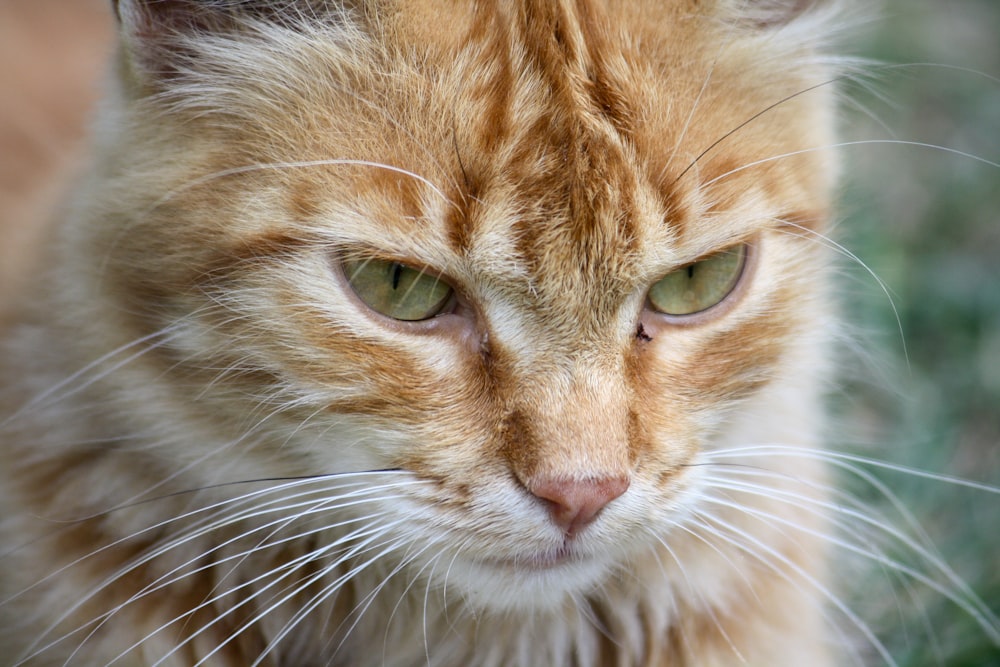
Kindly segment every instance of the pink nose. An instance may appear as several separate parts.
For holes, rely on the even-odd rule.
[[[571,535],[591,522],[606,505],[623,494],[628,489],[630,482],[627,477],[614,477],[612,478],[593,478],[580,480],[543,478],[530,481],[529,489],[533,495],[547,502],[553,521],[567,533]]]

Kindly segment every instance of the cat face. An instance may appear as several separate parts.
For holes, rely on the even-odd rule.
[[[796,39],[775,40],[772,27],[676,2],[609,8],[528,3],[447,7],[415,2],[339,14],[320,25],[264,18],[202,26],[196,37],[168,27],[186,3],[155,9],[119,3],[124,29],[122,106],[111,113],[104,184],[92,197],[82,242],[102,261],[94,290],[106,301],[110,340],[164,336],[164,342],[137,363],[149,387],[140,419],[159,434],[188,479],[206,486],[225,480],[379,471],[399,483],[362,509],[383,523],[387,541],[407,546],[407,568],[489,608],[546,608],[590,592],[672,542],[678,551],[696,547],[680,527],[698,505],[704,453],[734,443],[812,444],[816,376],[822,374],[824,256],[814,237],[829,213],[828,105],[825,70],[811,48]]]

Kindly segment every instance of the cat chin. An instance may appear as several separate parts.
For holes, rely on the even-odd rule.
[[[457,594],[467,604],[485,611],[522,613],[552,611],[563,607],[574,599],[588,595],[599,589],[612,570],[608,563],[600,559],[570,556],[555,552],[515,560],[497,559],[485,559],[474,562],[454,562],[446,574],[442,573],[440,585],[451,594]]]

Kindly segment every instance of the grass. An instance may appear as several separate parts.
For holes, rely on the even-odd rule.
[[[896,145],[876,145],[847,149],[840,239],[885,281],[891,300],[861,267],[848,267],[842,296],[852,324],[863,333],[867,352],[880,363],[850,376],[838,403],[840,421],[851,426],[861,454],[1000,487],[1000,168],[976,158],[1000,163],[1000,80],[1000,32],[1000,4],[994,0],[893,0],[855,46],[856,53],[887,63],[940,63],[879,71],[877,85],[885,100],[862,91],[854,97],[878,119],[854,110],[845,115],[846,140],[897,139],[938,145],[948,150]],[[992,610],[1000,615],[1000,495],[899,475],[883,475],[906,506],[912,510],[946,558]],[[940,596],[896,583],[887,597],[877,601],[860,594],[856,606],[882,608],[886,624],[881,635],[902,667],[1000,667],[1000,651],[969,616]],[[857,492],[885,505],[874,493],[858,486]]]

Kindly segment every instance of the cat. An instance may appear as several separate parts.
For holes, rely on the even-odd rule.
[[[443,2],[416,0],[116,0],[119,50],[94,134],[93,157],[45,251],[46,272],[23,297],[2,349],[0,653],[19,665],[671,666],[838,665],[886,650],[833,590],[827,552],[839,527],[867,528],[875,520],[831,489],[821,437],[837,320],[831,297],[833,191],[838,175],[833,127],[836,83],[850,63],[827,51],[841,11],[835,1],[716,0]]]

